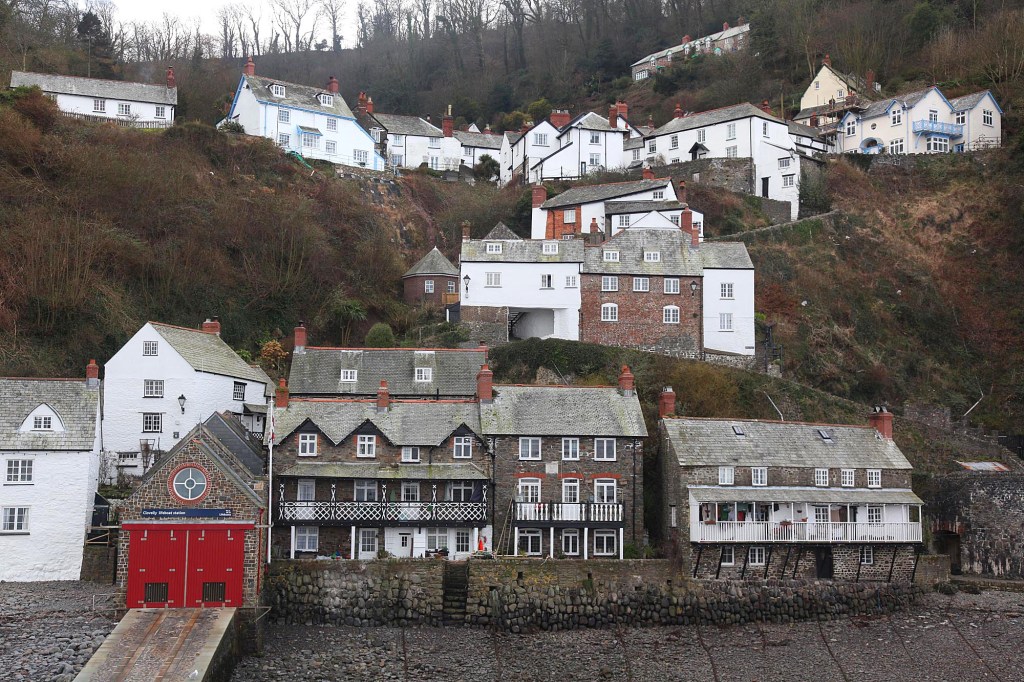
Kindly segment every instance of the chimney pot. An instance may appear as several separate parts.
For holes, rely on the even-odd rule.
[[[763,100],[760,108],[766,113],[770,114],[772,113],[770,104],[768,100]]]
[[[176,79],[173,66],[169,66],[167,69],[166,78],[166,87],[170,89],[176,88]]]
[[[884,406],[876,406],[869,415],[869,423],[881,436],[887,440],[893,440],[893,414],[887,410]]]
[[[486,135],[493,135],[493,132],[491,128],[490,124],[487,124],[483,132]]]
[[[687,202],[687,189],[685,180],[680,180],[678,186],[677,200],[685,205]]]
[[[609,108],[608,122],[610,127],[613,129],[618,129],[618,109],[616,105],[610,105]]]
[[[623,118],[628,120],[628,113],[629,107],[628,103],[621,101],[616,100],[616,105],[618,112],[619,116]]]
[[[547,199],[547,191],[545,185],[538,183],[532,186],[532,208],[539,208]]]
[[[333,75],[329,77],[327,87],[328,93],[337,94],[339,91],[339,83]]]
[[[556,128],[560,130],[569,124],[571,118],[567,109],[553,109],[549,118],[550,123]]]
[[[463,242],[471,240],[471,225],[467,220],[461,224],[462,232],[462,238]]]
[[[255,72],[255,65],[251,56],[249,56],[245,65],[243,69],[245,75],[250,76],[254,76]]]
[[[693,215],[688,206],[682,211],[680,223],[682,230],[691,235],[691,248],[697,248],[699,245],[699,230],[693,226]]]
[[[629,367],[623,364],[618,380],[619,389],[624,396],[630,396],[635,395],[635,378]]]
[[[876,77],[874,70],[870,69],[866,73],[866,88],[869,94],[874,88],[874,85]]]
[[[454,126],[453,125],[453,118],[451,114],[451,107],[449,106],[446,114],[442,118],[442,128],[443,136],[447,138],[453,137]]]
[[[666,386],[659,396],[658,405],[659,418],[663,418],[669,416],[674,416],[676,409],[676,396],[671,386]]]
[[[279,380],[279,384],[275,391],[275,406],[279,408],[287,408],[289,404],[289,388],[288,390],[286,379],[282,377]]]
[[[654,180],[655,176],[654,172],[649,166],[645,165],[642,170],[642,180]]]
[[[689,34],[687,34],[683,36],[682,40],[682,44],[685,45],[693,41]]]
[[[812,114],[809,123],[811,127],[816,128],[818,127],[819,120],[817,114]]]
[[[822,64],[825,66],[831,67],[831,61],[830,56],[827,52],[822,60]]]
[[[388,388],[388,384],[386,380],[381,380],[377,393],[376,407],[378,412],[383,412],[387,410],[390,404],[390,397]]]
[[[91,388],[98,387],[99,383],[99,368],[95,359],[90,359],[85,371],[86,379],[86,385]]]
[[[368,96],[366,103],[366,112],[370,114],[374,114],[374,105],[372,97]]]
[[[729,23],[727,22],[723,22],[723,25],[722,30],[725,31],[729,29],[730,27]]]
[[[215,334],[219,336],[221,331],[221,325],[218,317],[214,316],[204,321],[202,325],[202,331],[205,332]]]
[[[296,354],[304,353],[307,343],[307,330],[303,322],[300,321],[299,325],[294,328],[294,336],[293,353]]]
[[[677,102],[673,114],[674,118],[682,118],[684,114],[682,109],[680,103]]]
[[[477,396],[481,403],[491,403],[493,400],[493,373],[486,363],[481,366],[477,376]]]

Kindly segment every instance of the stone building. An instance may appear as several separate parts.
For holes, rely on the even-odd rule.
[[[695,577],[809,577],[873,581],[911,581],[921,540],[921,501],[910,489],[911,466],[892,440],[892,415],[881,407],[871,414],[870,427],[806,423],[673,417],[675,397],[670,388],[662,393],[659,404],[665,510],[665,536],[676,543]]]
[[[231,413],[218,413],[192,429],[144,475],[139,486],[120,508],[121,528],[116,581],[126,607],[252,607],[258,604],[266,547],[266,481],[262,447]]]
[[[403,276],[403,299],[409,305],[424,304],[438,307],[459,301],[459,289],[458,284],[459,270],[435,247],[407,271]]]

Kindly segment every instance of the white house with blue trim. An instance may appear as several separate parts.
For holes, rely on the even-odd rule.
[[[907,154],[961,152],[990,147],[1000,146],[1002,110],[989,90],[981,91],[949,101],[936,86],[876,102],[862,109],[849,111],[839,122],[836,146],[840,153],[874,153]]]
[[[319,159],[342,165],[363,167],[376,170],[384,170],[385,159],[377,152],[372,136],[358,124],[352,111],[340,95],[338,81],[332,76],[323,89],[255,75],[255,65],[249,57],[225,121],[233,121],[242,125],[246,133],[271,139],[284,149],[310,159]]]

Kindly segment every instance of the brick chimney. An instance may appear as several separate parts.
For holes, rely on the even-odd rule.
[[[651,128],[655,128],[654,122],[653,115],[649,114],[647,121],[647,127]]]
[[[453,118],[451,112],[452,107],[449,104],[446,111],[442,118],[442,126],[443,136],[449,138],[453,136]]]
[[[368,96],[366,103],[366,113],[373,114],[374,112],[374,105],[372,97]]]
[[[539,208],[547,199],[547,188],[542,184],[539,183],[532,186],[532,208]]]
[[[365,114],[367,111],[367,97],[365,93],[361,91],[358,95],[357,100],[357,105],[356,109],[358,114]]]
[[[166,88],[171,89],[176,88],[176,78],[174,72],[173,66],[167,67],[166,80]]]
[[[494,134],[491,128],[490,124],[487,124],[484,129],[483,134],[488,135],[492,135]]]
[[[221,325],[218,316],[214,316],[205,320],[202,325],[202,330],[203,332],[215,334],[219,336],[221,331]]]
[[[590,234],[596,234],[601,232],[600,227],[598,224],[596,217],[592,217],[590,228]]]
[[[869,416],[869,423],[881,436],[887,440],[893,440],[893,415],[883,406],[875,406]]]
[[[377,412],[386,412],[390,404],[390,397],[388,388],[388,384],[386,380],[381,380],[377,393],[376,406]]]
[[[610,105],[609,108],[608,120],[609,126],[613,129],[618,129],[618,109],[616,105]]]
[[[616,106],[618,110],[618,114],[624,119],[628,119],[628,113],[629,107],[628,103],[621,101],[616,100]]]
[[[699,230],[694,227],[693,222],[693,212],[687,207],[681,212],[680,226],[682,230],[691,236],[691,248],[699,248]]]
[[[307,345],[307,330],[303,322],[300,321],[298,326],[294,327],[294,335],[293,354],[299,354],[304,353]]]
[[[687,202],[687,191],[686,184],[685,180],[680,180],[678,184],[678,188],[677,197],[679,202],[686,204]]]
[[[493,402],[493,373],[485,362],[481,367],[477,375],[477,396],[481,403],[489,403]]]
[[[96,359],[90,359],[89,363],[86,368],[85,377],[86,375],[86,386],[89,388],[97,388],[99,385],[99,368],[95,360]]]
[[[865,82],[866,80],[866,88],[869,95],[874,89],[876,77],[874,70],[870,69],[866,73]]]
[[[674,416],[676,409],[676,396],[671,386],[666,386],[659,395],[658,404],[658,408],[659,418],[663,418],[667,416]]]
[[[692,42],[692,38],[689,34],[685,34],[681,40],[681,44],[684,45],[688,44],[688,43]]]
[[[287,408],[289,405],[289,388],[288,390],[286,379],[282,377],[279,380],[279,384],[275,391],[275,406],[279,408]]]
[[[568,109],[553,109],[549,117],[549,122],[556,128],[560,130],[569,124],[571,118]]]
[[[463,242],[471,240],[471,225],[467,220],[461,224],[462,232],[462,238]]]
[[[809,123],[810,127],[817,128],[819,122],[817,114],[811,114]]]
[[[761,110],[770,115],[772,114],[771,106],[768,100],[763,100],[760,106]]]
[[[642,180],[654,180],[655,176],[654,172],[650,167],[645,165],[642,170]]]
[[[635,395],[635,379],[633,374],[627,365],[623,365],[618,380],[618,384],[619,390],[623,396],[631,396]]]
[[[831,61],[830,56],[827,52],[823,57],[822,61],[822,65],[825,66],[831,67]]]
[[[338,93],[340,88],[339,83],[336,78],[332,74],[329,78],[327,85],[327,90],[329,93],[336,94]]]
[[[674,110],[673,117],[677,119],[684,116],[680,103],[677,102]]]
[[[727,31],[730,27],[729,23],[727,22],[723,22],[722,29],[723,31]]]
[[[248,76],[254,76],[255,72],[255,65],[251,56],[247,60],[247,61],[243,68],[244,74]]]

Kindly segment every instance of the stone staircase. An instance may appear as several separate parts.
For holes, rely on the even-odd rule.
[[[453,626],[464,625],[466,621],[466,610],[468,587],[468,561],[445,561],[443,577],[443,616],[442,620],[444,624]]]

